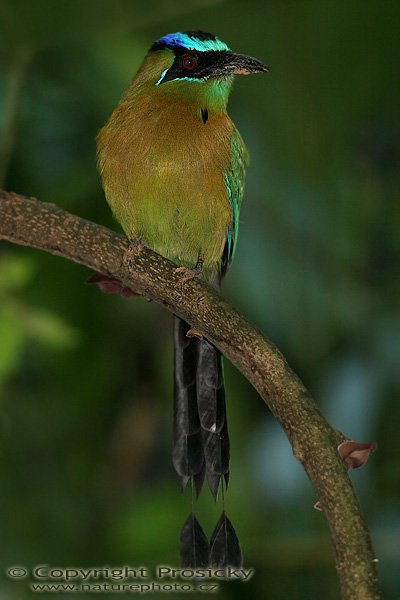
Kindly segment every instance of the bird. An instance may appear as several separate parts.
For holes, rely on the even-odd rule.
[[[177,264],[184,280],[197,275],[218,291],[235,255],[245,175],[249,154],[240,134],[228,115],[227,106],[235,75],[268,72],[268,67],[258,59],[234,52],[215,35],[201,30],[169,33],[155,41],[109,119],[96,137],[98,166],[106,199],[114,216],[130,240],[137,240]],[[189,482],[192,492],[192,510],[182,528],[180,536],[180,557],[182,566],[192,567],[217,566],[241,566],[243,558],[237,534],[225,511],[225,495],[229,478],[229,444],[222,358],[219,350],[181,318],[174,316],[174,411],[172,460],[183,490]],[[209,540],[194,513],[193,498],[201,493],[205,477],[216,501],[220,490],[223,500],[222,513]],[[115,285],[111,282],[109,291],[115,291]],[[108,287],[102,277],[103,291]]]

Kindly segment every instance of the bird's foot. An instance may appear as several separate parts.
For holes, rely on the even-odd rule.
[[[174,271],[175,274],[182,274],[180,278],[180,282],[183,284],[192,279],[201,276],[201,272],[196,271],[196,269],[191,269],[187,267],[183,266],[176,268]]]
[[[203,258],[199,257],[196,264],[195,268],[191,269],[185,266],[177,267],[174,272],[176,274],[182,274],[181,278],[181,285],[194,278],[201,277],[202,273],[203,265]]]
[[[115,277],[106,275],[101,273],[95,272],[86,281],[87,284],[95,284],[103,293],[110,294],[117,294],[126,299],[128,299],[134,296],[142,296],[143,294],[138,290],[131,289],[123,284],[122,281]],[[126,261],[129,273],[133,272],[135,259],[145,246],[141,239],[129,240],[129,244],[125,252],[125,261]]]
[[[125,252],[125,260],[127,264],[129,273],[132,273],[134,266],[134,262],[137,256],[138,256],[145,246],[140,237],[135,239],[129,239],[129,245]]]
[[[132,290],[124,285],[120,280],[114,277],[105,275],[101,273],[96,272],[87,278],[86,283],[89,284],[95,284],[103,293],[110,294],[118,294],[122,297],[126,299],[130,298],[133,296],[140,296],[141,294]]]

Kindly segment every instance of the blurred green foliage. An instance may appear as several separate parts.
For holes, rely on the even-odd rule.
[[[257,56],[272,67],[269,75],[238,80],[229,109],[251,151],[237,256],[223,292],[278,345],[315,396],[332,424],[359,441],[377,440],[380,449],[353,478],[372,529],[387,599],[400,598],[398,573],[399,547],[400,456],[399,359],[399,262],[400,104],[398,80],[400,2],[387,0],[291,0],[250,1],[195,0],[191,2],[151,0],[0,0],[0,176],[3,187],[48,201],[94,221],[116,228],[104,199],[95,166],[95,137],[154,39],[170,31],[201,28],[216,33],[235,50]],[[0,247],[0,498],[1,569],[13,564],[66,566],[178,564],[176,536],[191,507],[188,493],[181,496],[169,456],[172,416],[171,315],[141,299],[124,302],[83,284],[88,274],[83,268],[53,256],[3,243]],[[251,583],[221,585],[218,598],[337,598],[339,593],[328,535],[323,516],[312,509],[315,498],[304,473],[292,457],[288,442],[248,383],[227,364],[226,373],[232,447],[232,469],[227,508],[242,541],[246,565],[257,569]],[[205,489],[199,502],[198,517],[209,534],[220,512]],[[27,584],[2,580],[1,597],[27,598]]]

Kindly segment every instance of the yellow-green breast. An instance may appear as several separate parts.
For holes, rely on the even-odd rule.
[[[182,102],[182,96],[176,93],[176,84],[170,97],[160,96],[156,87],[140,83],[140,70],[106,125],[102,129],[97,137],[99,167],[107,200],[115,217],[129,238],[140,238],[151,248],[178,263],[192,267],[196,264],[198,257],[202,256],[206,270],[217,269],[225,246],[228,228],[232,222],[232,215],[223,174],[230,170],[231,154],[231,140],[233,125],[225,111],[208,110],[208,117],[205,123],[201,111],[202,106],[191,98]],[[191,86],[204,85],[194,82]]]

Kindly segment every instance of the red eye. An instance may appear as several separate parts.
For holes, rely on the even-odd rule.
[[[193,56],[187,55],[182,58],[182,66],[185,68],[189,70],[194,69],[197,65],[197,59]]]

